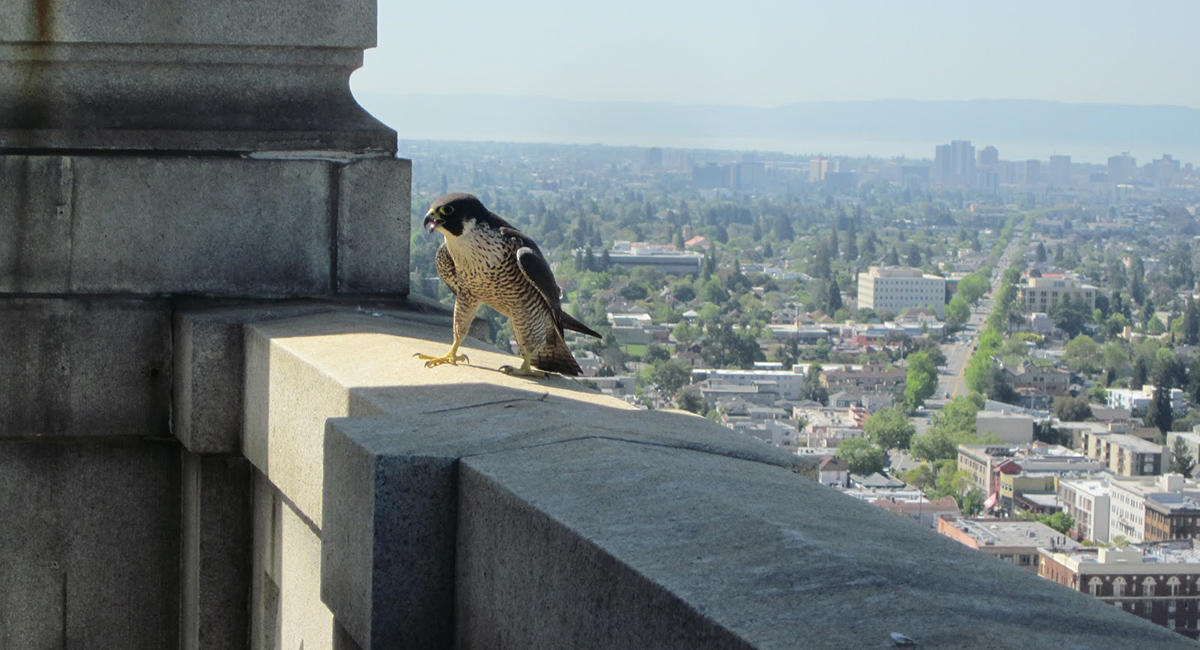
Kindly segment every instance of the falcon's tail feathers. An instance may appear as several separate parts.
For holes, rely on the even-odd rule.
[[[541,370],[574,376],[581,375],[582,371],[570,351],[560,339],[555,345],[544,346],[531,356],[531,365]]]
[[[561,313],[561,324],[563,328],[573,330],[591,336],[602,339],[602,335],[596,332],[563,310]]]

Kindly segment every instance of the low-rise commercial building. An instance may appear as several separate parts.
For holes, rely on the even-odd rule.
[[[1169,546],[1144,550],[1135,547],[1086,550],[1040,549],[1039,575],[1074,590],[1087,594],[1191,638],[1200,637],[1200,552],[1188,546],[1175,548]]]
[[[1200,537],[1200,480],[1186,479],[1177,473],[1153,477],[1114,478],[1110,482],[1110,533],[1114,540],[1119,535],[1132,542],[1149,542]]]
[[[976,520],[943,516],[939,518],[938,532],[972,548],[1035,573],[1038,573],[1039,549],[1057,550],[1072,550],[1079,547],[1078,543],[1048,526],[1035,521],[1003,519]]]

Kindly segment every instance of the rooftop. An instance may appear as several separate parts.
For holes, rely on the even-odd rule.
[[[956,528],[977,540],[981,548],[986,546],[1009,547],[1029,547],[1074,549],[1079,547],[1078,543],[1046,525],[1036,521],[995,519],[984,520],[943,517]]]

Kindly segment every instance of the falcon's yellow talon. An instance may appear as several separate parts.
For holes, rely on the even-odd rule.
[[[434,356],[417,353],[413,356],[426,361],[425,367],[430,368],[445,364],[456,365],[460,362],[469,363],[468,357],[463,354],[455,354],[452,352],[442,356]]]
[[[499,369],[500,371],[513,376],[520,376],[531,377],[541,379],[546,378],[549,376],[546,372],[532,368],[529,359],[525,359],[522,365],[518,368],[508,365],[501,366]]]

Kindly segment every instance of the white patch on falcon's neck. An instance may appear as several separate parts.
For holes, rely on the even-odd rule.
[[[485,227],[481,227],[475,219],[463,220],[463,233],[457,237],[447,234],[445,237],[447,248],[456,266],[465,269],[473,267],[493,268],[501,263],[505,253],[504,243],[498,231]]]

